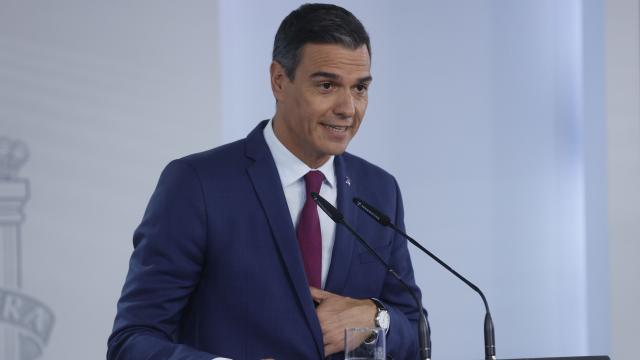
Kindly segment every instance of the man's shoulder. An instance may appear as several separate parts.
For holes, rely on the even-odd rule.
[[[241,139],[236,141],[215,147],[210,149],[185,156],[176,160],[177,161],[188,163],[195,167],[200,167],[204,166],[209,167],[213,165],[223,165],[228,163],[232,164],[245,157],[245,149],[246,139]]]
[[[263,120],[246,137],[232,142],[221,145],[211,149],[185,156],[173,161],[186,163],[197,169],[211,169],[244,168],[251,162],[251,158],[256,158],[256,151],[261,156],[265,155],[266,144],[262,132],[268,120]]]
[[[176,168],[185,171],[195,173],[201,180],[206,181],[217,179],[221,180],[228,177],[234,177],[245,172],[246,168],[250,165],[250,161],[245,154],[246,143],[246,139],[242,139],[219,146],[214,148],[175,159],[168,164],[166,168]]]

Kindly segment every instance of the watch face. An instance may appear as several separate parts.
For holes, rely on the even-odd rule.
[[[390,319],[388,312],[385,310],[381,310],[378,314],[376,319],[377,325],[386,331],[389,327]]]

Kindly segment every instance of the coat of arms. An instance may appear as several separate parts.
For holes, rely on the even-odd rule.
[[[0,137],[0,359],[7,360],[32,360],[40,357],[51,333],[54,323],[54,314],[46,305],[21,291],[22,285],[22,279],[21,226],[25,219],[24,206],[29,198],[29,180],[17,177],[20,167],[28,160],[28,149],[24,143]]]

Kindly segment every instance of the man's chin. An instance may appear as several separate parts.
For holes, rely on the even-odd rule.
[[[330,156],[335,156],[343,154],[347,149],[347,147],[346,145],[343,145],[339,146],[332,146],[327,149],[326,154]]]

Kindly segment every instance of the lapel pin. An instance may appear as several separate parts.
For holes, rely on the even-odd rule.
[[[346,186],[351,186],[351,181],[350,177],[346,176],[345,179],[345,183],[348,185]]]

